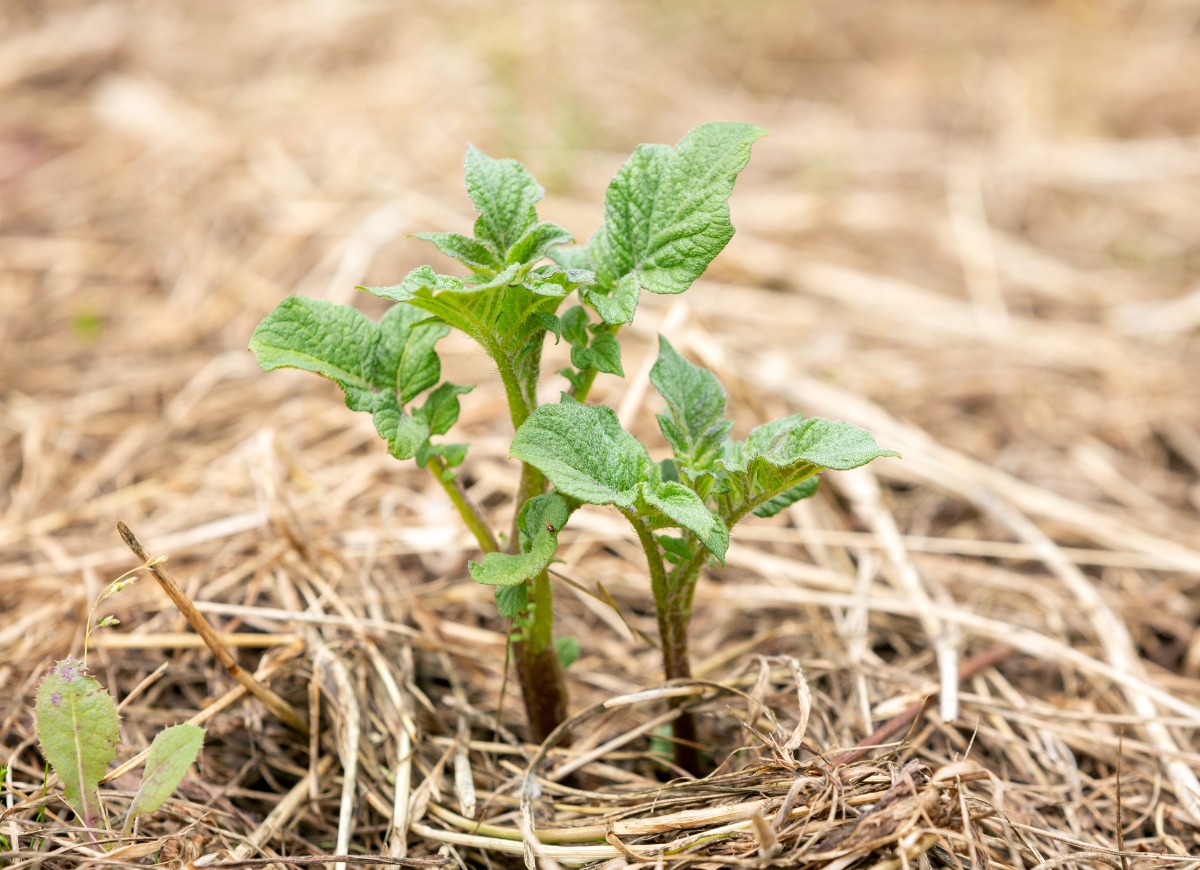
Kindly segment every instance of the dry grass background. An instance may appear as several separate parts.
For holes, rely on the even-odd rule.
[[[473,867],[595,863],[609,866],[1023,867],[1199,866],[1200,560],[1200,10],[1189,0],[1126,2],[544,2],[92,2],[9,0],[0,7],[0,574],[0,863],[10,867],[200,865],[244,859],[346,853]],[[352,286],[388,283],[437,254],[406,234],[470,226],[459,163],[466,143],[523,160],[549,191],[540,213],[586,238],[598,225],[604,185],[637,141],[673,142],[697,122],[744,119],[769,129],[731,200],[738,235],[686,297],[647,299],[625,346],[627,379],[597,385],[635,431],[655,442],[645,368],[658,329],[726,380],[740,428],[795,410],[860,422],[905,457],[829,478],[820,498],[748,527],[698,594],[695,695],[720,772],[712,782],[673,783],[646,736],[666,706],[636,691],[659,685],[649,594],[626,530],[601,511],[580,515],[563,550],[560,627],[584,646],[569,675],[581,733],[572,749],[523,747],[514,689],[496,719],[505,643],[489,594],[464,578],[471,543],[429,479],[385,456],[367,420],[349,414],[331,385],[298,373],[262,375],[244,348],[255,323],[290,291],[378,308]],[[197,715],[210,731],[200,763],[168,806],[109,854],[80,838],[64,805],[43,799],[43,764],[32,731],[32,692],[49,662],[80,650],[87,607],[108,581],[138,564],[113,531],[123,519],[220,630],[237,635],[239,662],[323,725],[311,745],[237,690],[149,577],[104,605],[124,623],[97,636],[91,667],[124,703],[122,762],[163,725]],[[470,492],[501,519],[513,478],[501,391],[462,342],[446,340],[447,368],[482,384],[464,406]],[[105,794],[117,813],[133,787],[121,774]],[[603,583],[622,616],[585,593]],[[958,713],[943,724],[934,693]]]

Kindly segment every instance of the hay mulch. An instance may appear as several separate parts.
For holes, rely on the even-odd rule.
[[[288,866],[919,867],[1200,867],[1200,676],[1200,355],[1200,23],[1193,3],[666,3],[393,4],[300,2],[160,4],[49,1],[0,7],[0,864],[7,867]],[[663,686],[648,591],[629,532],[603,511],[583,511],[561,537],[558,630],[578,639],[570,737],[528,745],[492,597],[465,577],[471,542],[429,478],[384,456],[369,423],[344,409],[333,387],[298,373],[263,375],[243,348],[256,322],[290,291],[377,308],[352,286],[387,283],[435,255],[406,234],[470,226],[458,165],[465,142],[522,159],[549,189],[541,213],[585,238],[597,227],[604,184],[637,141],[674,141],[695,123],[717,118],[753,121],[768,129],[731,202],[738,236],[686,297],[646,299],[625,343],[626,378],[597,385],[633,432],[658,445],[647,372],[658,330],[724,379],[740,429],[792,411],[855,421],[904,457],[829,478],[816,499],[740,529],[726,566],[703,580],[696,604],[693,682]],[[122,703],[122,749],[102,794],[116,827],[137,783],[136,758],[161,726],[188,719],[209,729],[200,760],[173,798],[129,837],[98,843],[79,829],[45,769],[31,721],[35,687],[51,661],[80,653],[87,611],[109,581],[141,563],[116,533],[125,522],[244,673],[231,677],[150,572],[100,607],[122,623],[93,635],[91,669]],[[504,524],[514,480],[501,390],[463,341],[443,342],[449,377],[477,384],[457,428],[473,444],[464,476],[471,497]],[[697,711],[714,775],[696,781],[671,768],[662,736],[680,696]]]

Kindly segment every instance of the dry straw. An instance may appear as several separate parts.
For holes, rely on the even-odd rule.
[[[0,866],[41,867],[525,866],[918,868],[1200,867],[1200,640],[1200,399],[1197,351],[1200,133],[1191,96],[1200,77],[1194,4],[814,4],[483,4],[152,4],[0,3]],[[525,746],[491,598],[464,579],[472,541],[420,475],[384,457],[367,422],[349,420],[328,385],[259,375],[244,346],[255,323],[289,291],[348,301],[355,282],[388,283],[416,264],[406,233],[470,225],[458,162],[466,140],[524,159],[551,189],[542,214],[586,237],[604,184],[634,141],[668,141],[714,116],[753,121],[770,130],[731,203],[738,236],[684,301],[647,299],[624,356],[628,380],[599,383],[632,431],[655,438],[646,374],[658,329],[729,385],[735,418],[758,421],[795,411],[856,421],[905,456],[854,476],[831,476],[819,497],[745,531],[697,595],[693,684],[661,687],[647,584],[628,533],[603,513],[582,513],[560,540],[559,624],[583,645],[572,671],[574,740]],[[94,635],[90,665],[123,703],[123,745],[136,748],[165,723],[204,723],[209,742],[181,790],[129,840],[93,840],[74,825],[45,775],[28,711],[46,664],[80,648],[86,612],[108,581],[152,558],[169,556],[172,597],[144,580],[101,604],[123,623]],[[480,388],[465,403],[460,426],[474,442],[464,483],[478,505],[506,501],[508,437],[500,390]],[[717,773],[699,782],[677,776],[663,751],[672,691],[691,699]],[[131,800],[133,756],[103,786],[116,816]],[[490,384],[461,347],[446,342],[447,368]],[[119,519],[137,531],[146,552],[134,558],[114,530]]]

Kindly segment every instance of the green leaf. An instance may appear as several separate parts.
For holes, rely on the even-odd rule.
[[[423,265],[410,271],[399,284],[386,286],[372,287],[359,284],[358,289],[379,297],[399,302],[407,302],[423,291],[433,294],[446,291],[462,292],[468,287],[462,279],[437,273],[429,265]]]
[[[390,392],[381,394],[376,397],[372,419],[377,432],[386,440],[389,454],[398,459],[406,459],[413,458],[422,445],[427,442],[430,433],[428,425],[425,421],[416,419],[403,411],[395,394]]]
[[[621,347],[615,335],[607,330],[602,330],[594,334],[587,350],[588,365],[602,373],[612,374],[623,377],[624,375],[621,359]],[[572,362],[579,366],[574,350],[572,356]]]
[[[550,222],[542,222],[530,227],[518,241],[513,244],[507,255],[507,263],[533,264],[545,258],[551,249],[573,240],[572,234],[563,228]]]
[[[196,758],[203,742],[205,729],[186,723],[168,727],[158,733],[149,748],[142,782],[130,806],[127,824],[136,816],[156,811],[177,787]]]
[[[686,541],[680,538],[665,534],[654,536],[662,548],[667,560],[673,564],[690,559],[693,554]]]
[[[589,341],[589,335],[587,329],[590,320],[586,308],[581,305],[575,305],[568,309],[560,315],[561,328],[563,337],[574,347],[586,347]]]
[[[723,559],[728,543],[728,531],[723,520],[712,513],[696,493],[679,482],[661,482],[657,467],[643,445],[621,427],[614,410],[604,406],[585,406],[564,395],[560,404],[539,406],[515,433],[510,454],[540,470],[558,491],[580,502],[599,505],[613,504],[630,516],[642,516],[651,521],[652,526],[675,525],[691,530],[714,554]]]
[[[529,610],[528,589],[526,583],[513,586],[501,586],[494,589],[494,595],[498,610],[503,619],[516,619]]]
[[[487,553],[481,563],[467,562],[467,569],[475,582],[491,586],[511,586],[531,580],[545,570],[552,561],[558,544],[558,534],[574,510],[567,500],[555,492],[547,492],[528,500],[517,517],[517,526],[521,528],[521,554]]]
[[[481,562],[468,561],[468,570],[472,579],[481,584],[492,586],[512,586],[523,583],[539,575],[552,561],[557,545],[557,533],[544,530],[534,538],[529,552],[520,554],[508,554],[493,552],[486,554]]]
[[[632,507],[640,484],[648,479],[648,469],[652,464],[645,447],[622,428],[614,411],[607,407],[585,406],[564,395],[560,404],[539,406],[515,433],[510,452],[512,456],[532,465],[543,473],[557,490],[582,502],[597,505],[614,504],[625,508]]]
[[[418,309],[407,305],[396,305],[387,311],[381,320],[382,346],[381,365],[389,372],[395,359],[395,384],[401,403],[407,404],[420,393],[436,384],[440,376],[440,362],[435,349],[437,342],[449,333],[451,327],[444,325],[419,325],[427,320]]]
[[[712,470],[733,423],[725,418],[726,393],[713,373],[691,363],[678,354],[664,337],[659,336],[659,357],[651,370],[650,379],[667,404],[666,413],[657,416],[661,432],[672,448],[679,466],[693,479],[700,473]]]
[[[53,665],[39,688],[35,704],[36,727],[44,756],[64,784],[65,798],[85,826],[92,828],[100,812],[98,786],[115,756],[119,735],[119,719],[113,699],[95,679],[87,675],[81,662],[68,658]]]
[[[605,325],[591,326],[587,309],[581,305],[576,305],[564,312],[560,319],[563,337],[572,345],[571,356],[572,364],[579,370],[593,368],[601,372],[623,376],[620,345],[613,333]]]
[[[850,424],[794,415],[756,427],[744,442],[726,441],[723,456],[716,464],[724,473],[725,490],[718,498],[723,516],[738,514],[744,509],[756,509],[800,485],[824,469],[844,470],[859,467],[879,457],[898,456],[896,452],[879,448],[870,432]],[[805,490],[799,490],[795,495],[802,497]]]
[[[471,237],[456,233],[415,233],[412,237],[432,242],[440,252],[458,261],[473,271],[483,271],[493,273],[500,271],[505,265],[493,247],[487,243]]]
[[[360,287],[374,295],[411,305],[427,312],[465,333],[481,345],[495,359],[497,354],[516,355],[542,327],[535,314],[552,312],[561,303],[557,288],[554,295],[533,292],[519,283],[521,267],[515,264],[489,280],[463,280],[438,274],[427,266],[416,268],[399,284],[386,287]]]
[[[583,387],[588,380],[584,373],[570,367],[566,367],[557,371],[561,375],[569,382],[574,393],[578,393]]]
[[[631,273],[624,276],[611,288],[596,287],[584,289],[583,296],[595,309],[605,323],[616,325],[631,323],[636,312],[641,286],[637,274]]]
[[[870,432],[850,423],[793,415],[757,427],[750,432],[747,442],[750,452],[777,467],[788,468],[803,462],[815,467],[839,470],[846,470],[862,466],[877,458],[900,456],[896,452],[879,448]]]
[[[567,669],[578,660],[581,654],[581,649],[579,643],[575,638],[563,636],[554,639],[554,643],[557,656],[563,670]]]
[[[249,345],[263,369],[294,368],[310,371],[334,381],[342,388],[349,409],[371,413],[377,431],[387,440],[389,453],[398,458],[409,459],[428,436],[428,427],[404,413],[403,405],[438,381],[441,366],[434,345],[450,331],[446,324],[432,323],[415,307],[401,305],[390,308],[379,324],[350,306],[290,295],[258,325]]]
[[[434,444],[427,440],[417,449],[415,458],[419,467],[424,468],[433,456],[439,456],[450,470],[464,463],[468,448],[467,444],[452,443]],[[452,472],[447,472],[449,480],[453,480],[456,475]]]
[[[544,493],[528,500],[518,515],[518,526],[522,534],[522,549],[526,549],[538,534],[551,529],[556,533],[566,525],[570,515],[578,505],[569,501],[558,493]]]
[[[643,486],[643,497],[646,505],[660,512],[675,524],[692,532],[702,544],[723,562],[729,544],[729,531],[724,521],[710,511],[701,498],[691,489],[680,483],[667,482],[653,489],[649,486]]]
[[[538,312],[534,315],[544,330],[555,336],[555,344],[558,344],[562,337],[562,326],[560,318],[556,315],[547,313]]]
[[[468,562],[469,573],[476,582],[492,586],[515,586],[537,577],[552,561],[557,545],[557,534],[566,523],[572,509],[567,500],[557,493],[546,493],[529,500],[523,508],[518,518],[518,524],[522,532],[522,553],[514,555],[495,552],[485,555],[482,562]]]
[[[755,508],[753,512],[756,517],[767,518],[772,517],[793,504],[799,501],[815,495],[819,488],[820,478],[815,476],[803,481],[795,486],[772,498]]]
[[[347,405],[354,411],[372,411],[378,392],[395,389],[395,368],[389,371],[381,362],[382,332],[378,324],[352,307],[304,297],[288,296],[256,328],[249,346],[265,372],[285,367],[305,370],[333,380],[344,390]]]
[[[687,134],[674,149],[663,145],[640,145],[611,182],[606,195],[605,222],[588,245],[588,253],[597,273],[597,288],[587,294],[607,323],[630,322],[638,288],[657,293],[674,294],[687,290],[735,233],[729,219],[728,200],[737,176],[749,160],[751,143],[766,133],[750,124],[718,122],[699,126]],[[592,298],[616,297],[613,304]]]
[[[475,235],[478,240],[491,243],[505,262],[513,262],[508,257],[509,252],[537,221],[535,205],[544,196],[544,190],[517,160],[490,158],[473,145],[467,149],[464,164],[468,193],[479,215],[475,225]]]
[[[594,284],[594,273],[586,270],[566,270],[553,266],[543,266],[530,271],[522,283],[529,290],[540,295],[561,298],[585,285]]]
[[[428,426],[430,434],[441,435],[449,431],[457,421],[460,413],[460,403],[457,397],[470,393],[474,387],[445,382],[429,393],[426,402],[413,414],[416,418],[425,421]]]
[[[549,258],[564,269],[571,270],[582,270],[593,271],[593,264],[587,246],[581,245],[568,248],[555,248],[549,252]]]

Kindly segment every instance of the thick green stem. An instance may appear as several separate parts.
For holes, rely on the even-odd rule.
[[[524,621],[522,638],[513,644],[514,657],[532,741],[542,743],[565,719],[568,712],[568,690],[554,642],[553,627],[553,591],[548,573],[544,571],[529,582],[528,594],[531,612]],[[526,361],[523,371],[497,346],[484,346],[497,366],[504,386],[514,430],[522,425],[536,406],[536,389],[540,373],[540,350],[532,360]],[[546,478],[536,469],[524,463],[514,505],[514,515],[508,547],[510,553],[520,552],[520,533],[517,518],[527,501],[546,490]]]
[[[676,565],[669,574],[668,585],[676,591],[676,604],[684,615],[685,624],[690,621],[695,592],[701,569],[708,560],[709,554],[699,541],[695,541],[695,553],[691,558]],[[752,504],[748,504],[721,516],[731,534],[733,528],[759,505],[768,499],[764,498]]]
[[[647,560],[663,652],[664,672],[666,680],[686,680],[691,678],[690,660],[688,648],[688,628],[691,612],[691,594],[695,587],[695,577],[668,575],[659,548],[647,523],[634,515],[627,515],[637,534]],[[674,723],[674,752],[676,765],[696,776],[702,775],[695,717],[689,710],[682,709]],[[702,559],[695,563],[694,573],[697,577],[703,563]],[[680,707],[685,699],[676,699],[671,703]]]
[[[529,722],[532,741],[539,742],[545,740],[566,717],[568,709],[568,698],[565,680],[554,642],[553,631],[553,592],[548,572],[544,571],[530,582],[529,595],[531,612],[521,640],[513,645],[519,680]]]
[[[548,649],[535,651],[525,643],[514,643],[513,648],[519,682],[528,722],[530,742],[539,744],[546,740],[566,718],[568,713],[568,700],[563,673],[556,649],[552,646]],[[570,743],[569,734],[557,740],[557,745],[564,746]]]
[[[497,366],[505,391],[514,431],[526,420],[532,411],[532,407],[526,396],[514,365],[499,345],[483,344],[484,348]]]
[[[443,488],[481,548],[484,553],[497,552],[500,548],[496,539],[491,530],[483,520],[479,512],[467,497],[458,478],[452,474],[441,457],[435,456],[428,461],[427,468]]]

